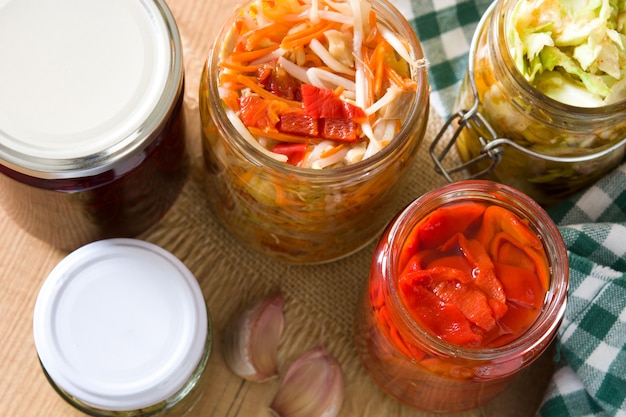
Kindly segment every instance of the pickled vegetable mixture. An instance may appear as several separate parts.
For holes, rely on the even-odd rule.
[[[219,79],[220,91],[229,118],[240,134],[261,152],[275,159],[298,167],[320,169],[353,164],[371,156],[387,145],[399,130],[405,114],[415,96],[417,85],[411,76],[414,66],[423,64],[413,60],[405,41],[381,23],[367,1],[359,0],[334,1],[330,0],[258,0],[240,14],[221,54]]]
[[[535,88],[558,101],[579,107],[599,107],[626,99],[626,51],[624,47],[626,32],[626,3],[622,0],[520,0],[511,16],[507,34],[511,52],[518,69]]]
[[[473,202],[458,202],[444,206],[432,212],[415,227],[402,250],[399,266],[401,272],[397,284],[400,298],[417,323],[438,338],[452,344],[469,347],[491,347],[500,346],[514,340],[532,324],[540,312],[550,280],[548,262],[541,240],[529,227],[527,222],[505,208]],[[411,355],[422,354],[414,352],[401,340],[396,340],[397,344]],[[385,326],[393,326],[382,312],[381,318]]]

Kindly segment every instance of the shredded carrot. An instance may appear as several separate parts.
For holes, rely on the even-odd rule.
[[[324,65],[320,58],[315,54],[313,53],[307,53],[309,54],[305,54],[305,62],[304,64],[309,66],[316,67],[320,67]]]
[[[320,23],[313,25],[301,31],[285,36],[280,45],[284,49],[292,49],[299,45],[306,45],[313,39],[321,38],[324,32],[334,27],[335,23],[323,20]]]
[[[234,83],[241,84],[238,79],[238,77],[242,74],[236,73],[230,73],[224,72],[220,74],[220,81],[222,84],[229,83]]]
[[[262,1],[262,12],[265,17],[274,21],[282,20],[283,17],[287,15],[299,14],[309,9],[309,6],[296,0],[286,0],[282,1]]]
[[[262,42],[264,40],[269,40],[271,43],[278,44],[288,31],[289,27],[282,23],[274,22],[274,23],[257,28],[242,35],[240,40],[245,46],[245,50],[251,51],[263,47]]]
[[[239,95],[237,92],[238,91],[230,90],[227,96],[222,98],[224,102],[229,108],[235,112],[239,111],[239,103],[238,99]]]
[[[411,79],[406,79],[402,77],[395,71],[391,68],[385,65],[385,75],[395,84],[399,87],[405,90],[414,89],[416,85],[415,81]]]
[[[219,63],[221,67],[241,73],[246,73],[253,72],[257,71],[260,66],[258,65],[239,65],[239,64],[226,61],[223,61]]]
[[[231,55],[231,59],[236,62],[250,62],[263,57],[279,48],[278,44],[267,47],[251,51],[234,51]]]
[[[275,201],[277,206],[281,207],[294,206],[298,207],[302,207],[306,205],[306,203],[302,201],[289,198],[284,188],[276,183],[274,183],[276,193],[276,197]]]
[[[262,86],[258,84],[256,78],[239,74],[237,77],[237,81],[249,88],[254,92],[260,96],[266,99],[273,100],[279,100],[290,104],[296,107],[301,108],[301,102],[297,101],[289,100],[279,96],[275,95],[270,92],[266,90]]]
[[[382,89],[384,74],[384,57],[387,49],[386,47],[387,43],[383,41],[378,43],[373,53],[372,58],[372,63],[374,75],[374,80],[373,85],[374,93],[375,97],[380,97],[382,94]]]
[[[371,47],[379,43],[382,38],[378,29],[377,24],[377,18],[376,13],[371,9],[369,13],[369,18],[370,32],[367,37],[364,41],[364,45],[365,44]]]
[[[329,149],[325,150],[320,154],[320,158],[326,158],[335,154],[344,148],[344,144],[342,142],[340,145],[334,146]]]
[[[339,96],[345,91],[345,87],[341,86],[337,86],[334,90],[334,94],[337,96]]]
[[[261,129],[254,127],[248,127],[251,133],[256,136],[261,136],[272,139],[282,142],[293,143],[308,143],[309,141],[322,140],[317,138],[301,136],[283,133],[275,129]]]

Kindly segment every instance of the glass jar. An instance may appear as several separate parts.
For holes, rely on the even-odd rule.
[[[184,79],[181,42],[173,16],[163,1],[144,0],[136,3],[100,2],[87,9],[81,1],[53,1],[42,5],[35,1],[7,1],[0,8],[0,48],[8,64],[0,69],[0,203],[8,215],[27,232],[61,249],[72,250],[91,241],[109,237],[130,237],[142,233],[159,220],[170,208],[181,191],[188,172],[183,103]]]
[[[411,81],[416,84],[415,91],[405,95],[397,130],[387,145],[369,157],[358,162],[338,167],[318,169],[300,167],[276,160],[234,125],[241,123],[222,98],[220,84],[220,62],[230,52],[226,49],[232,45],[237,16],[259,2],[247,1],[227,21],[219,34],[203,71],[199,93],[204,155],[207,175],[207,196],[213,210],[228,230],[245,245],[271,258],[294,264],[322,263],[342,258],[362,248],[376,236],[397,210],[398,191],[423,139],[427,122],[429,91],[421,46],[412,28],[398,10],[385,0],[361,1],[375,10],[378,25],[396,36],[405,40],[410,56],[409,68]]]
[[[494,398],[526,367],[532,363],[551,343],[562,320],[566,304],[569,271],[566,250],[558,229],[543,209],[533,200],[514,189],[498,183],[481,180],[464,180],[431,191],[415,200],[392,221],[380,239],[373,255],[369,279],[358,308],[355,323],[355,335],[357,350],[364,366],[375,383],[387,394],[409,406],[429,412],[456,412],[479,407]],[[515,316],[501,315],[495,332],[510,327],[510,335],[482,344],[472,344],[437,335],[411,314],[411,308],[400,295],[400,277],[406,270],[404,256],[416,226],[431,213],[442,207],[468,202],[504,208],[518,216],[539,238],[547,255],[546,276],[549,281],[543,291],[534,291],[536,319],[528,320],[518,327],[513,326]],[[520,299],[506,286],[506,312],[516,316],[519,309],[512,305]],[[424,313],[442,323],[446,316],[429,309]],[[473,269],[469,273],[475,280],[479,270]],[[421,235],[418,245],[425,245],[426,238]],[[461,295],[462,299],[470,299],[468,295]],[[522,276],[514,273],[515,280]],[[466,216],[464,210],[458,216]]]
[[[622,160],[626,142],[626,100],[599,107],[579,107],[558,101],[538,91],[518,70],[509,51],[510,47],[508,36],[511,16],[517,4],[518,0],[501,0],[493,3],[478,24],[470,50],[468,71],[464,79],[452,114],[432,143],[431,154],[440,172],[450,181],[458,177],[458,172],[465,172],[464,177],[492,179],[515,187],[545,206],[553,205],[598,180]],[[451,162],[443,162],[454,144],[462,163],[454,167]],[[446,134],[452,126],[452,135]]]
[[[82,412],[98,417],[122,416],[126,417],[169,416],[185,416],[198,401],[209,378],[205,370],[211,350],[212,328],[203,295],[196,279],[181,261],[169,252],[153,244],[136,239],[118,238],[90,243],[69,254],[49,274],[41,288],[35,304],[33,324],[35,344],[42,368],[51,385],[63,399]]]

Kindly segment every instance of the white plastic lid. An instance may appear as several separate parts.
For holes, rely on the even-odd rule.
[[[106,410],[133,410],[153,405],[178,392],[193,373],[202,358],[208,334],[208,317],[205,302],[196,279],[180,260],[165,250],[153,244],[134,239],[109,239],[88,244],[71,253],[55,267],[44,282],[37,299],[34,312],[34,340],[41,363],[52,380],[68,394],[93,407]]]
[[[173,36],[178,36],[175,24],[162,0],[125,1],[121,0],[55,0],[42,2],[37,0],[0,0],[0,54],[3,63],[0,68],[0,156],[12,163],[39,170],[75,168],[75,159],[103,157],[100,153],[117,151],[123,141],[131,142],[147,128],[143,125],[148,117],[159,109],[168,81],[179,85],[180,79],[170,80],[170,74],[182,58],[175,56]],[[30,161],[50,161],[50,167],[36,163],[28,166]]]

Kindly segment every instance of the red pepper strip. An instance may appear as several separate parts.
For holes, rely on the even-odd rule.
[[[469,321],[486,333],[492,330],[496,327],[496,321],[493,315],[493,312],[486,295],[479,289],[475,286],[470,284],[463,284],[453,280],[439,282],[434,287],[432,292],[444,301],[457,307]]]
[[[305,111],[308,115],[314,118],[349,119],[358,122],[367,121],[367,116],[361,108],[343,101],[332,89],[322,89],[309,84],[302,84],[300,88],[302,97],[302,104]]]
[[[316,137],[319,133],[319,125],[318,120],[311,117],[303,113],[292,112],[279,115],[279,119],[278,130],[281,132],[298,135]]]
[[[543,248],[540,238],[528,226],[527,221],[521,219],[511,211],[502,207],[493,205],[489,207],[485,210],[482,223],[477,235],[475,238],[485,246],[488,246],[498,232],[503,231],[509,234],[513,238],[517,240],[521,245],[538,249]]]
[[[432,212],[418,224],[420,247],[433,249],[438,247],[448,240],[449,238],[457,233],[466,231],[470,225],[480,217],[485,211],[485,205],[474,202],[460,202],[441,207]]]
[[[424,269],[428,269],[432,259],[433,259],[437,256],[438,252],[434,250],[423,250],[417,252],[407,261],[405,266],[400,270],[402,271],[401,275],[410,271],[415,271]]]
[[[534,272],[539,280],[545,292],[549,288],[550,278],[550,271],[547,258],[543,250],[538,250],[532,247],[520,246],[520,243],[505,232],[499,232],[491,242],[490,253],[494,262],[525,268]]]
[[[352,120],[343,118],[323,118],[319,120],[319,126],[320,136],[326,139],[350,143],[355,142],[359,139],[358,130],[359,125]]]
[[[543,300],[545,293],[539,279],[535,273],[527,269],[504,264],[495,263],[495,271],[507,295],[507,301],[516,303],[524,307],[540,309],[543,304]]]
[[[438,257],[425,265],[424,269],[427,269],[439,267],[445,267],[454,268],[462,271],[469,276],[471,276],[473,268],[469,263],[465,257],[460,255]]]
[[[300,166],[302,162],[307,151],[307,147],[308,147],[306,143],[277,143],[271,150],[272,152],[285,155],[288,157],[287,163],[296,166]]]
[[[411,352],[400,335],[388,312],[387,308],[383,305],[377,312],[377,319],[380,324],[382,329],[387,335],[390,341],[401,353],[407,357],[411,358],[412,354]]]
[[[494,312],[495,319],[499,319],[505,314],[507,309],[506,302],[506,297],[503,289],[495,274],[493,263],[486,249],[479,241],[467,239],[463,234],[458,233],[442,246],[442,250],[450,250],[456,243],[462,253],[473,268],[474,284],[479,288],[484,291],[488,298],[489,303]]]
[[[457,307],[443,301],[424,286],[420,284],[420,279],[415,282],[410,273],[399,278],[399,292],[400,296],[413,318],[433,335],[449,343],[466,346],[478,346],[482,340],[482,336],[473,332],[469,322]]]

